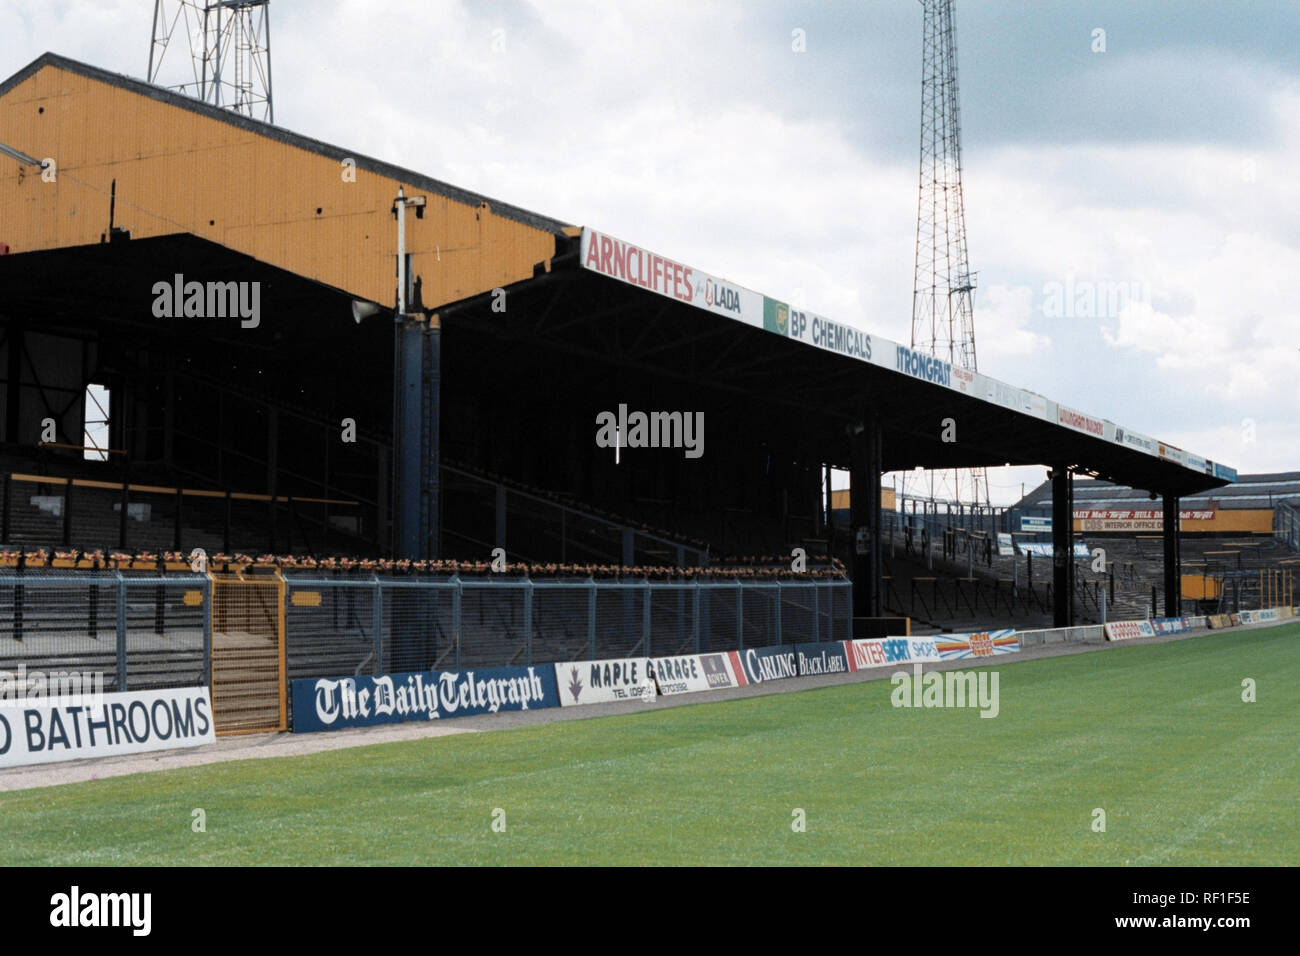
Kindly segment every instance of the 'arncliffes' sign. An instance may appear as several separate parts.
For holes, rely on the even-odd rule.
[[[584,229],[580,243],[580,262],[584,268],[623,282],[640,287],[657,294],[759,327],[763,326],[764,304],[762,295],[686,265],[591,229]]]
[[[60,697],[0,706],[0,768],[90,757],[110,756],[189,747],[215,742],[208,687],[185,688]]]
[[[553,666],[531,666],[452,671],[427,671],[327,679],[293,680],[293,728],[295,732],[333,730],[445,717],[457,717],[559,706],[560,700]]]

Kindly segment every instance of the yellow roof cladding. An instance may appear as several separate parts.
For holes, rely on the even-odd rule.
[[[0,155],[0,239],[14,254],[100,243],[108,231],[110,194],[115,189],[114,223],[139,239],[187,232],[362,299],[392,306],[395,299],[396,228],[391,209],[399,187],[429,200],[422,219],[408,214],[406,244],[426,309],[533,277],[535,266],[555,256],[556,242],[574,227],[393,166],[130,79],[48,53],[0,85],[0,142],[38,159],[54,159],[54,182],[44,181],[41,170]]]

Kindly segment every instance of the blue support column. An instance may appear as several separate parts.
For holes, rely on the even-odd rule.
[[[393,548],[395,557],[417,560],[436,558],[439,550],[441,333],[439,317],[435,315],[426,322],[419,316],[400,316],[395,327],[394,436]]]
[[[864,409],[862,421],[855,425],[851,443],[850,508],[852,555],[850,570],[853,584],[853,614],[855,618],[877,617],[881,616],[882,556],[880,535],[881,527],[881,469],[883,465],[882,429],[879,417],[869,407]]]
[[[531,579],[525,576],[524,580],[523,609],[523,619],[525,654],[525,666],[532,665],[533,598],[534,588]]]
[[[644,655],[648,657],[652,655],[651,612],[651,588],[648,579],[644,585],[643,624]]]
[[[420,326],[408,316],[398,316],[395,330],[396,378],[394,385],[394,499],[393,503],[394,541],[394,557],[416,559],[421,557],[420,525],[421,495],[420,481],[423,341]]]
[[[377,575],[372,575],[374,587],[372,605],[372,638],[373,674],[377,676],[383,673],[383,657],[382,648],[383,620],[384,616],[382,587]],[[398,653],[395,647],[393,652]]]
[[[493,544],[498,548],[506,549],[507,522],[506,499],[506,491],[504,485],[498,484],[495,488],[495,536]]]
[[[1057,464],[1049,474],[1052,484],[1053,594],[1053,626],[1058,628],[1074,626],[1073,560],[1073,502],[1072,475],[1067,465]]]
[[[128,690],[127,664],[127,615],[126,586],[125,579],[120,572],[114,571],[117,582],[116,607],[116,660],[117,670],[115,690],[119,692]]]
[[[441,332],[440,317],[436,314],[430,317],[424,336],[423,400],[421,434],[421,507],[420,530],[423,547],[421,558],[435,559],[440,556],[441,509],[440,480],[440,410],[441,388]]]
[[[775,638],[774,643],[778,645],[782,643],[782,623],[783,605],[782,586],[779,581],[776,584],[776,602],[774,620],[774,634]]]
[[[588,657],[592,660],[596,660],[596,626],[597,604],[597,589],[593,577],[589,576],[587,581],[588,591]]]
[[[1167,617],[1181,617],[1181,561],[1180,546],[1179,497],[1167,494],[1163,498],[1163,573],[1165,592],[1165,613]]]
[[[455,665],[458,670],[461,666],[462,628],[462,608],[463,587],[458,575],[453,575],[452,580],[456,586],[453,595],[452,625],[455,643]]]
[[[736,640],[738,649],[744,650],[744,630],[743,626],[744,614],[744,602],[743,598],[744,590],[744,586],[738,583],[736,586],[737,592],[736,617]]]
[[[440,489],[439,485],[440,371],[441,360],[440,321],[436,315],[427,320],[421,315],[397,315],[394,335],[393,516],[393,557],[420,560],[436,558],[439,550],[439,525]],[[391,662],[419,660],[423,641],[419,628],[394,628],[391,639]]]
[[[701,590],[699,581],[697,578],[693,583],[693,611],[692,615],[693,625],[693,642],[694,652],[699,653],[701,649],[700,645],[701,641]]]
[[[203,626],[204,683],[210,688],[212,681],[212,611],[213,591],[211,578],[205,575],[201,585],[203,598],[202,610]]]
[[[812,601],[813,641],[816,642],[820,641],[820,621],[819,598],[820,586],[815,584],[811,587]]]

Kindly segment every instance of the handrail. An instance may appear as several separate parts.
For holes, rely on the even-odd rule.
[[[91,446],[75,445],[67,443],[41,441],[37,443],[37,448],[60,448],[78,451],[93,451],[105,454],[112,454],[127,455],[126,449],[119,449],[101,448],[97,446]]]
[[[178,428],[176,433],[189,440],[208,445],[209,447],[220,450],[225,454],[241,458],[258,465],[265,465],[265,459],[229,448]],[[295,479],[301,483],[323,487],[328,487],[326,483],[316,478],[300,474],[282,466],[278,471],[279,475]],[[198,477],[206,477],[200,473],[179,465],[173,465],[171,470]],[[349,503],[375,507],[377,502],[359,495],[355,501]],[[313,500],[305,496],[294,496],[294,501],[304,501]],[[268,497],[261,500],[269,500]]]
[[[151,494],[183,495],[223,499],[228,496],[234,500],[248,500],[270,503],[273,496],[258,493],[226,492],[209,489],[180,488],[163,486],[108,482],[97,480],[26,474],[22,473],[10,473],[9,477],[15,481],[39,484],[69,485],[110,490],[123,490]],[[299,496],[275,495],[274,499],[277,503],[285,502],[355,506],[360,502],[347,499],[336,499]]]
[[[702,554],[708,550],[685,540],[675,540],[637,527],[623,516],[612,517],[579,507],[554,500],[536,492],[525,489],[498,477],[477,473],[456,465],[443,462],[441,466],[443,470],[493,487],[500,486],[509,493],[598,522],[620,530],[628,530],[645,538],[676,548],[680,548]]]

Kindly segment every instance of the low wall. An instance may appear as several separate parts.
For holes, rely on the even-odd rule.
[[[1105,640],[1104,625],[1090,625],[1064,628],[1055,628],[1019,631],[1021,646],[1069,643],[1084,643],[1101,642]]]

